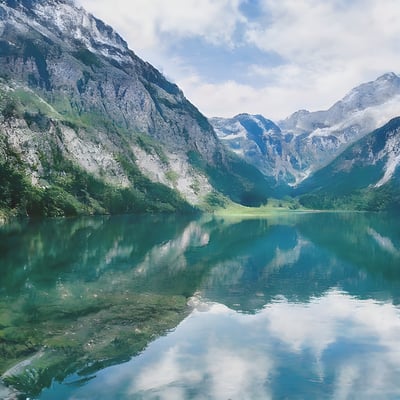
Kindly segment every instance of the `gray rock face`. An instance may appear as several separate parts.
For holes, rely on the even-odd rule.
[[[18,400],[18,395],[19,394],[0,383],[0,398],[6,400]]]
[[[313,173],[329,163],[350,145],[400,114],[400,77],[393,73],[388,73],[371,82],[360,85],[354,89],[329,109],[324,111],[312,112],[301,110],[275,125],[261,116],[248,116],[239,115],[231,119],[214,118],[210,120],[220,138],[230,148],[249,162],[257,166],[266,175],[292,185],[297,185]],[[264,143],[260,147],[260,140]]]
[[[0,24],[1,44],[7,57],[1,57],[1,66],[3,71],[8,71],[14,78],[23,82],[29,82],[29,86],[40,89],[44,98],[50,100],[61,114],[74,114],[83,115],[92,113],[100,117],[107,117],[122,127],[133,131],[150,134],[173,150],[183,151],[194,150],[200,151],[203,156],[210,160],[218,149],[218,142],[211,127],[203,116],[186,99],[177,86],[167,81],[157,70],[134,55],[128,48],[124,40],[108,26],[68,1],[49,2],[43,1],[29,2],[25,1],[13,2],[7,1],[8,5],[15,4],[14,8],[0,5],[2,18]]]

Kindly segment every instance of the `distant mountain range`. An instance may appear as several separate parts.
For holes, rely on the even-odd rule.
[[[0,208],[13,210],[28,215],[59,215],[84,213],[161,211],[190,210],[193,206],[206,207],[222,201],[221,194],[243,204],[254,205],[264,202],[270,192],[267,178],[255,168],[225,149],[221,144],[208,120],[185,97],[178,87],[164,78],[160,72],[136,56],[128,47],[126,43],[112,28],[68,0],[1,0],[0,5],[0,165]]]
[[[286,119],[275,123],[259,115],[240,114],[232,118],[211,118],[210,121],[220,139],[229,148],[262,171],[266,175],[272,177],[278,182],[282,181],[291,185],[297,185],[313,173],[330,162],[352,143],[386,123],[391,119],[400,115],[400,77],[393,73],[387,73],[374,81],[363,84],[357,87],[326,111],[311,112],[304,110],[298,111]]]
[[[344,98],[325,111],[310,112],[305,110],[298,111],[286,119],[275,123],[260,115],[240,114],[232,118],[211,118],[210,121],[222,142],[231,150],[256,167],[279,186],[289,185],[293,189],[287,193],[297,196],[313,193],[313,197],[305,201],[305,205],[322,208],[342,207],[375,209],[389,204],[400,207],[397,196],[400,189],[394,182],[398,179],[400,158],[400,140],[397,117],[400,117],[400,77],[392,72],[383,75],[374,81],[363,84],[350,91]],[[383,199],[383,192],[388,199]]]

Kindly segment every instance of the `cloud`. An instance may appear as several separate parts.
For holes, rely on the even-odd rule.
[[[297,110],[305,107],[313,109],[321,106],[321,98],[326,92],[320,87],[314,87],[310,90],[311,82],[303,80],[299,77],[291,79],[283,77],[277,82],[256,88],[249,84],[244,84],[231,80],[218,83],[212,83],[204,82],[198,75],[193,75],[176,79],[177,84],[184,89],[186,95],[203,113],[209,117],[217,116],[228,117],[245,112],[253,114],[261,114],[276,121],[288,116],[288,110]],[[327,107],[332,103],[330,98],[322,104]],[[289,66],[280,68],[289,71],[297,68]],[[327,82],[328,87],[334,87],[334,82]],[[277,75],[277,71],[271,70]],[[346,92],[343,90],[342,95]]]
[[[400,26],[394,22],[400,15],[400,8],[397,2],[390,0],[379,1],[375,0],[357,0],[345,3],[337,0],[322,1],[318,0],[305,0],[300,2],[291,0],[283,0],[279,2],[271,0],[263,0],[265,13],[268,17],[269,24],[255,24],[247,32],[248,40],[263,49],[276,51],[289,61],[310,69],[332,68],[332,62],[336,69],[338,63],[348,59],[353,64],[360,56],[362,59],[375,57],[377,53],[392,53],[398,45],[396,38],[400,32]]]
[[[245,350],[241,351],[238,347],[228,349],[222,347],[220,343],[216,343],[207,354],[205,361],[206,375],[213,377],[210,391],[212,399],[231,399],[235,398],[242,399],[268,399],[273,398],[265,387],[265,383],[268,379],[273,368],[272,364],[268,358],[264,357],[254,350],[249,352]]]
[[[353,87],[389,71],[400,72],[395,70],[400,64],[400,8],[398,0],[355,0],[351,2],[343,0],[280,0],[259,0],[255,2],[247,0],[204,0],[200,2],[193,0],[132,0],[115,0],[111,3],[104,0],[77,0],[81,4],[117,29],[137,54],[159,68],[167,77],[180,85],[186,96],[208,116],[231,116],[241,112],[260,113],[275,120],[283,118],[295,111],[304,108],[311,110],[325,109],[341,98]],[[193,51],[193,46],[200,48],[198,54]],[[220,48],[222,56],[217,57]],[[246,47],[247,51],[237,51]]]
[[[200,2],[195,0],[171,0],[167,1],[161,0],[114,0],[113,2],[93,0],[79,0],[80,4],[106,21],[122,30],[134,50],[147,50],[167,46],[170,41],[175,41],[182,38],[200,36],[210,43],[232,45],[232,37],[238,23],[245,21],[239,10],[240,0],[204,0]]]
[[[290,96],[289,86],[297,87],[303,95],[303,103],[308,107],[315,108],[315,102],[311,99],[317,98],[321,105],[325,107],[342,97],[349,89],[365,80],[375,79],[378,75],[392,70],[400,64],[399,40],[400,26],[397,22],[400,17],[400,7],[398,2],[390,0],[381,1],[373,0],[346,2],[338,0],[323,1],[315,0],[306,0],[302,1],[284,0],[278,2],[271,0],[264,0],[263,5],[266,18],[265,23],[253,24],[246,32],[248,41],[266,51],[276,51],[287,63],[278,70],[264,68],[263,75],[277,75],[275,84]],[[287,70],[291,72],[289,76],[285,75]]]

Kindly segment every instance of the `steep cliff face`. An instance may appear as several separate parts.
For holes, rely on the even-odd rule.
[[[146,198],[147,190],[138,187],[137,181],[143,181],[142,176],[152,182],[160,183],[180,193],[183,199],[193,204],[199,204],[214,190],[220,191],[238,201],[249,197],[257,203],[265,199],[266,190],[255,188],[263,179],[256,169],[244,177],[236,159],[232,162],[232,158],[221,145],[208,121],[184,96],[179,88],[165,79],[156,69],[136,56],[128,47],[125,41],[110,27],[67,0],[48,1],[4,0],[0,2],[0,64],[2,107],[0,130],[4,145],[16,153],[32,178],[32,184],[45,186],[54,183],[48,172],[56,170],[62,175],[63,169],[54,164],[56,158],[67,160],[98,179],[120,188],[136,187]],[[233,196],[209,171],[224,170],[226,180],[237,187]],[[193,153],[201,162],[193,163]]]
[[[27,83],[32,88],[40,90],[41,95],[50,102],[63,115],[67,115],[112,120],[117,126],[138,132],[148,133],[168,145],[171,150],[182,150],[195,149],[201,151],[203,156],[211,160],[218,145],[214,133],[204,118],[185,98],[177,86],[167,81],[157,70],[134,55],[128,48],[126,44],[112,29],[70,2],[61,1],[55,2],[42,1],[22,2],[6,2],[7,5],[15,4],[14,8],[2,6],[1,30],[2,44],[2,52],[1,65],[3,72],[7,71],[14,79]]]

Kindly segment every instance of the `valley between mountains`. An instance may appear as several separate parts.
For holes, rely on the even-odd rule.
[[[314,112],[302,110],[281,121],[274,122],[260,115],[241,114],[229,119],[205,117],[184,95],[180,88],[166,79],[159,71],[136,55],[113,29],[69,0],[46,1],[4,0],[0,3],[0,205],[2,218],[13,215],[34,216],[58,216],[155,212],[181,212],[212,211],[233,202],[252,207],[266,204],[270,198],[296,198],[295,203],[307,208],[330,209],[384,210],[398,207],[400,202],[399,178],[400,148],[400,77],[392,72],[357,87],[327,110]]]
[[[400,316],[400,232],[398,222],[400,203],[400,76],[388,64],[388,72],[356,87],[325,111],[300,110],[281,120],[269,119],[269,110],[257,115],[243,113],[227,118],[202,114],[177,85],[139,56],[113,28],[78,6],[78,0],[0,0],[0,399],[191,399],[354,398],[373,399],[400,398],[398,379]],[[226,1],[242,9],[240,16],[267,12],[260,5],[279,2]],[[153,2],[152,7],[162,5],[167,8],[177,7],[178,2]],[[257,51],[274,64],[279,55]],[[131,1],[129,11],[144,7],[145,2]],[[300,2],[280,2],[294,11]],[[285,26],[279,14],[279,30]],[[396,6],[385,7],[385,15]],[[193,18],[200,16],[196,5]]]
[[[261,115],[241,114],[229,119],[219,118],[210,119],[218,136],[225,145],[248,162],[255,166],[274,182],[277,193],[289,193],[293,196],[298,196],[301,204],[307,207],[322,209],[337,209],[380,210],[397,207],[399,203],[399,185],[400,141],[399,130],[400,100],[400,77],[393,72],[382,75],[374,81],[365,83],[353,89],[342,99],[327,110],[314,112],[300,110],[284,120],[275,123]]]

